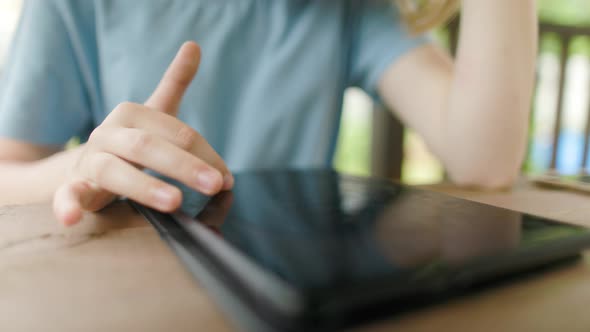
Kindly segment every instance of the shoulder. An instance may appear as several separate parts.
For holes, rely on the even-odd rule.
[[[23,15],[30,15],[30,14],[47,16],[52,15],[58,15],[64,17],[72,15],[79,16],[84,16],[93,13],[94,5],[93,1],[60,0],[25,0],[23,6]]]
[[[364,1],[358,1],[357,4],[358,8],[356,11],[358,14],[368,19],[375,19],[384,18],[392,22],[399,22],[401,19],[397,5],[395,5],[393,0],[366,0]]]
[[[26,0],[24,3],[20,23],[21,27],[26,30],[31,29],[37,34],[41,36],[62,34],[65,30],[68,36],[85,33],[94,26],[94,1],[62,0]]]

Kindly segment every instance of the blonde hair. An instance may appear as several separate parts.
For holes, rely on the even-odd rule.
[[[445,23],[453,17],[458,11],[460,3],[460,0],[392,0],[398,7],[403,20],[411,32],[417,34],[425,32],[435,27]]]

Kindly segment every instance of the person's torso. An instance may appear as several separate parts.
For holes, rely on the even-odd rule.
[[[348,48],[344,36],[347,16],[346,12],[347,0],[216,0],[134,1],[94,0],[94,8],[98,80],[96,87],[100,104],[94,114],[96,123],[100,123],[106,114],[122,101],[143,102],[155,87],[178,48],[185,40],[194,40],[202,46],[202,59],[198,75],[185,95],[179,117],[200,132],[224,158],[232,169],[279,167],[304,167],[325,166],[330,160],[338,126],[343,91],[346,86],[346,55]]]

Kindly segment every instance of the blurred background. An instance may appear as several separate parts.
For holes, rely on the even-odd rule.
[[[537,85],[534,98],[529,137],[529,149],[523,168],[523,173],[542,173],[553,167],[562,173],[571,174],[579,172],[583,159],[590,159],[585,141],[589,130],[590,54],[590,0],[538,0],[540,21],[543,27],[537,69]],[[361,90],[352,88],[346,93],[340,133],[335,160],[335,167],[340,171],[362,175],[369,174],[371,169],[371,139],[373,103]],[[414,184],[430,183],[440,181],[443,177],[444,172],[438,161],[431,155],[419,137],[407,129],[404,134],[404,156],[402,166],[402,180]],[[5,56],[18,21],[22,0],[0,0],[0,74],[5,61]],[[441,29],[433,34],[443,45],[448,46],[448,31]],[[553,153],[555,146],[557,152]]]

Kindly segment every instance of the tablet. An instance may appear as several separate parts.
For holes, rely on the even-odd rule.
[[[346,176],[331,170],[275,170],[235,174],[235,189],[210,198],[184,188],[183,207],[175,214],[165,214],[134,204],[139,211],[152,223],[188,269],[230,316],[241,329],[255,331],[329,331],[344,328],[428,303],[442,301],[484,283],[576,256],[590,244],[590,231],[585,228],[457,198],[380,179]]]
[[[590,194],[590,175],[586,174],[571,175],[567,175],[551,173],[542,174],[531,176],[529,178],[531,182],[540,186],[547,187],[554,189],[561,189],[570,190],[586,194]]]

